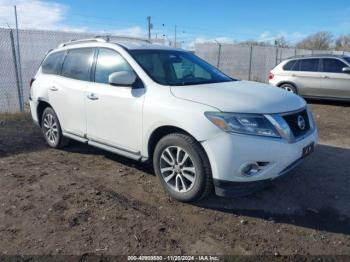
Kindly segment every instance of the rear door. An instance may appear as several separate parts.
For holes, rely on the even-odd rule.
[[[312,96],[316,95],[319,91],[321,87],[320,73],[319,70],[320,59],[316,58],[307,58],[305,59],[299,59],[294,65],[292,69],[291,76],[294,78],[298,88],[298,91],[301,95]]]
[[[49,101],[59,118],[63,131],[72,134],[82,137],[84,137],[86,133],[86,124],[85,103],[86,91],[88,83],[91,77],[91,69],[95,48],[78,48],[76,49],[72,49],[67,52],[63,62],[61,74],[52,84],[49,89]]]
[[[323,58],[322,61],[322,80],[321,84],[322,86],[320,94],[321,96],[333,98],[343,98],[350,99],[350,74],[342,72],[343,67],[347,67],[349,66],[339,59],[335,58]]]

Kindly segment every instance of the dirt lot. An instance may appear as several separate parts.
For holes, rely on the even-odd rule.
[[[76,142],[64,150],[47,149],[39,129],[32,124],[29,115],[0,116],[0,254],[25,254],[29,255],[56,254],[136,254],[268,254],[276,255],[306,254],[350,254],[350,104],[317,104],[313,102],[311,107],[319,128],[320,144],[309,158],[291,174],[268,188],[251,196],[237,199],[226,199],[213,196],[192,205],[175,202],[167,197],[150,168],[144,165]]]

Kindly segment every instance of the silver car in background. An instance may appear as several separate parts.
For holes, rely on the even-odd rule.
[[[269,74],[269,82],[270,84],[300,95],[307,98],[319,98],[339,100],[350,100],[350,56],[324,55],[313,55],[311,56],[303,56],[290,58],[282,62],[273,69]]]

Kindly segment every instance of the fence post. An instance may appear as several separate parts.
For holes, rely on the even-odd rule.
[[[248,80],[251,80],[251,76],[252,64],[252,57],[253,49],[253,45],[250,45],[250,50],[249,65],[249,69]]]
[[[221,50],[222,44],[220,43],[216,40],[214,41],[217,43],[218,47],[218,53],[217,64],[217,68],[220,69],[220,65],[221,55]]]
[[[21,99],[21,112],[25,111],[24,110],[24,95],[22,74],[21,57],[20,48],[19,35],[18,24],[17,13],[17,9],[16,5],[14,6],[15,18],[16,31],[17,49],[17,65],[19,80],[19,84]]]
[[[20,81],[18,71],[16,55],[15,46],[14,40],[13,33],[12,29],[10,29],[10,37],[11,47],[13,59],[12,59],[14,66],[15,73],[16,79],[16,83],[18,95],[18,100],[21,113],[22,112],[24,111],[23,106],[23,102],[22,100],[23,98],[21,94]]]
[[[283,47],[281,48],[279,54],[280,52],[279,57],[279,63],[281,63],[283,55],[283,52],[284,48]]]
[[[278,48],[276,45],[276,59],[275,64],[277,67],[278,63]]]

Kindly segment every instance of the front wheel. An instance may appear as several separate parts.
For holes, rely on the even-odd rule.
[[[63,136],[61,128],[60,123],[56,114],[52,108],[51,107],[47,107],[44,111],[42,115],[41,126],[44,137],[48,145],[53,148],[61,148],[69,144],[69,139]]]
[[[209,194],[212,188],[212,182],[209,161],[202,148],[195,139],[187,135],[179,133],[173,133],[162,138],[158,143],[155,149],[153,157],[153,164],[155,172],[159,178],[163,187],[170,196],[182,202],[191,202],[203,198]]]

